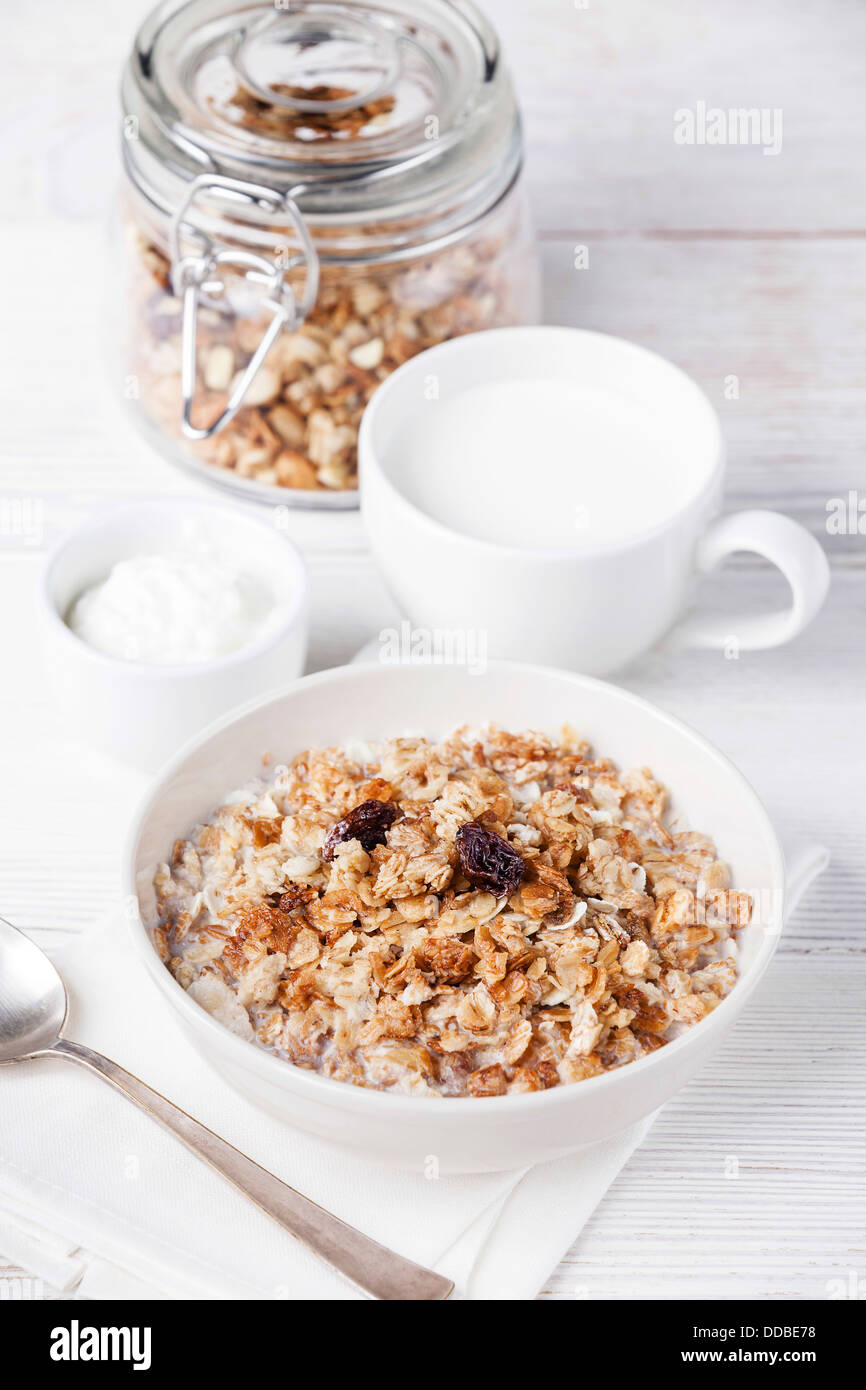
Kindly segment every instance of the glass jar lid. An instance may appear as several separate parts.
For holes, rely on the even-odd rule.
[[[193,181],[203,175],[250,180],[289,197],[312,223],[411,228],[408,240],[425,243],[472,221],[497,202],[515,178],[521,159],[520,125],[513,89],[492,28],[467,0],[249,0],[171,0],[148,16],[137,36],[123,79],[126,164],[138,188],[155,206],[171,216]]]

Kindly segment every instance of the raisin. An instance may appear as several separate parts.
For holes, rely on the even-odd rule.
[[[510,897],[521,883],[525,873],[525,863],[519,852],[502,837],[486,828],[475,820],[461,826],[457,833],[456,842],[461,868],[472,886],[492,893],[498,897]]]
[[[327,861],[332,861],[338,844],[353,839],[358,840],[366,852],[370,852],[378,845],[385,843],[387,831],[398,816],[397,807],[391,803],[375,800],[367,800],[351,810],[331,828],[324,843],[322,857]]]

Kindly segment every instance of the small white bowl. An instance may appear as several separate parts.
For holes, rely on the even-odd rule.
[[[69,533],[50,554],[44,570],[39,605],[45,661],[70,730],[101,751],[145,770],[153,770],[190,738],[233,707],[295,679],[302,672],[306,656],[308,593],[307,571],[298,549],[274,526],[238,507],[197,499],[164,498],[115,509]],[[70,608],[83,591],[106,578],[115,563],[137,554],[176,551],[204,533],[273,592],[276,613],[265,631],[235,651],[211,660],[185,664],[161,665],[129,661],[107,655],[82,640],[66,623]]]
[[[135,819],[124,865],[125,891],[137,899],[140,916],[132,923],[133,938],[148,972],[186,1030],[189,1040],[229,1083],[287,1123],[417,1172],[435,1154],[443,1172],[485,1171],[517,1167],[559,1156],[612,1136],[657,1108],[688,1081],[719,1045],[754,990],[774,952],[783,918],[784,864],[779,844],[757,795],[731,762],[690,728],[629,693],[593,679],[514,663],[492,663],[483,676],[457,667],[344,667],[300,680],[284,692],[235,713],[184,749],[162,774]],[[231,1033],[195,1003],[159,960],[147,930],[156,924],[153,876],[175,841],[208,816],[228,792],[259,774],[263,752],[282,762],[310,746],[340,743],[351,737],[377,739],[417,731],[437,735],[490,720],[512,729],[536,728],[555,735],[566,721],[624,768],[647,765],[672,789],[675,809],[683,823],[713,836],[721,857],[730,863],[736,886],[755,895],[757,915],[740,936],[740,976],[732,992],[707,1018],[652,1055],[595,1078],[533,1094],[483,1098],[416,1097],[359,1088],[295,1066]]]

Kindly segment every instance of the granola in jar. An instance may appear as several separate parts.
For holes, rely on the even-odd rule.
[[[446,339],[482,329],[532,322],[538,311],[537,269],[520,188],[521,136],[514,94],[493,31],[476,11],[434,0],[321,7],[301,0],[286,11],[259,2],[235,8],[223,0],[190,0],[167,13],[155,11],[140,32],[124,78],[126,184],[122,206],[126,331],[124,370],[127,391],[152,436],[169,455],[236,489],[310,506],[354,506],[357,483],[357,433],[364,408],[381,381],[410,357]]]
[[[196,1002],[238,1035],[294,1064],[350,1084],[425,1096],[484,1097],[543,1090],[601,1074],[647,1055],[702,1020],[736,984],[736,932],[751,919],[751,898],[734,888],[709,836],[675,827],[667,811],[667,793],[646,768],[624,774],[567,727],[558,738],[492,728],[459,731],[439,742],[416,737],[309,750],[238,792],[176,846],[155,877],[159,919],[154,941],[168,968]]]

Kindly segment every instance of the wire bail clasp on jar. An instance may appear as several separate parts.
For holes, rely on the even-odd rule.
[[[294,328],[306,318],[316,301],[319,279],[319,261],[310,232],[290,190],[285,195],[267,187],[229,177],[206,174],[195,179],[172,218],[170,232],[172,290],[183,302],[181,351],[182,433],[188,438],[201,441],[218,433],[238,412],[257,373],[284,327]],[[264,334],[219,417],[205,429],[191,423],[196,389],[197,321],[200,306],[218,307],[213,301],[225,291],[222,269],[232,267],[241,271],[245,279],[265,289],[260,304],[273,311]],[[287,215],[300,245],[297,253],[274,259],[237,247],[218,247],[202,229],[186,219],[193,203],[201,192],[222,192],[231,201],[261,207],[271,213]],[[305,268],[303,291],[299,298],[285,277],[300,266]],[[201,248],[199,255],[181,255],[181,236],[197,241]]]

